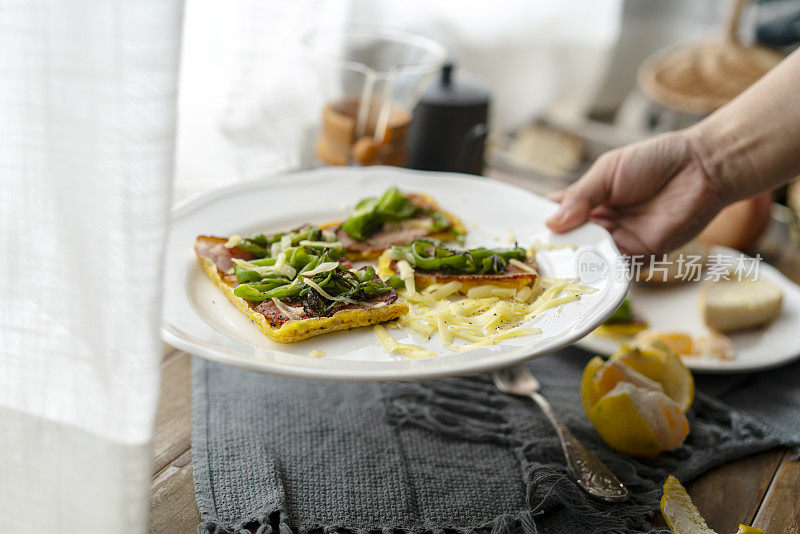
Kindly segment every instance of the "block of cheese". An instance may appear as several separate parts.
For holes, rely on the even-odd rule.
[[[728,332],[761,326],[770,322],[779,314],[782,303],[782,292],[777,286],[763,279],[757,280],[726,280],[705,284],[700,291],[700,307],[705,322],[710,328],[722,332]]]

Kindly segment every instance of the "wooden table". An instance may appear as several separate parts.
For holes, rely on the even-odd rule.
[[[774,450],[749,457],[714,469],[688,485],[690,495],[711,526],[721,534],[735,533],[739,523],[753,524],[764,529],[767,534],[800,534],[800,462],[789,460],[790,453],[785,450]],[[167,354],[162,364],[161,396],[156,425],[150,527],[151,533],[194,534],[201,520],[195,502],[192,477],[190,437],[191,429],[190,356],[184,352],[172,351]]]

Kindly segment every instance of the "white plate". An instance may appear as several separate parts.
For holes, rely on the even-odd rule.
[[[169,344],[211,360],[256,371],[302,377],[348,380],[389,380],[430,378],[492,370],[544,355],[571,344],[591,331],[614,311],[624,297],[629,283],[607,276],[588,284],[598,290],[576,301],[543,313],[535,322],[544,333],[507,340],[493,346],[461,353],[446,351],[434,340],[424,342],[394,328],[388,332],[400,342],[415,342],[440,353],[440,357],[411,361],[383,352],[371,327],[324,335],[293,344],[279,344],[268,339],[236,308],[226,299],[198,267],[192,249],[197,234],[225,235],[284,230],[306,222],[318,224],[344,218],[347,208],[362,197],[379,194],[393,183],[408,191],[431,193],[446,209],[461,217],[470,232],[466,244],[494,246],[508,243],[509,230],[524,247],[535,241],[576,244],[581,250],[563,248],[537,254],[543,276],[576,277],[576,258],[581,254],[610,271],[623,261],[609,234],[597,225],[586,225],[568,234],[554,236],[545,228],[544,221],[555,209],[555,204],[516,187],[483,178],[443,173],[429,173],[384,167],[326,168],[223,188],[186,201],[173,211],[173,222],[166,248],[163,338]],[[327,356],[317,359],[307,356],[312,349],[323,350]]]
[[[728,361],[712,359],[688,358],[684,360],[687,366],[696,372],[728,373],[756,371],[783,365],[800,357],[800,337],[797,332],[800,321],[800,287],[771,266],[761,261],[758,275],[778,286],[783,292],[783,304],[781,314],[766,327],[728,335],[736,346],[736,357]],[[699,310],[699,290],[702,282],[691,282],[685,284],[656,287],[640,284],[632,284],[630,288],[630,301],[637,314],[647,321],[651,329],[682,330],[698,336],[708,332]],[[591,334],[578,342],[578,346],[590,351],[606,355],[612,354],[619,346],[617,341],[595,334]],[[741,252],[728,248],[714,246],[710,253],[735,259],[742,256]]]

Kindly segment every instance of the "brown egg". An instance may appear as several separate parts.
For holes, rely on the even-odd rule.
[[[371,136],[364,136],[357,141],[353,146],[352,151],[353,159],[360,165],[368,165],[374,162],[378,152],[379,146]]]
[[[766,229],[770,221],[770,210],[772,199],[771,193],[765,193],[760,196],[734,203],[721,211],[711,222],[700,235],[698,239],[707,243],[725,246],[739,250],[746,250],[755,243]]]

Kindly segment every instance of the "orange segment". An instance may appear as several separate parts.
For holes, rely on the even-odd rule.
[[[649,378],[641,373],[619,361],[613,360],[609,360],[598,370],[593,381],[597,398],[601,397],[616,387],[618,383],[623,381],[628,382],[642,388],[654,391],[663,391],[662,385],[658,382]]]
[[[678,356],[666,346],[657,342],[657,351],[623,346],[611,358],[635,370],[650,379],[660,383],[663,387],[665,393],[679,404],[684,412],[688,410],[693,402],[694,392],[694,382],[691,373]]]
[[[650,351],[646,352],[638,348],[631,348],[623,346],[609,358],[620,362],[649,378],[656,381],[661,381],[663,372],[663,359],[661,355]]]
[[[667,346],[673,352],[679,355],[688,355],[693,353],[693,338],[688,334],[683,332],[673,331],[646,331],[636,336],[634,343],[638,346],[644,348],[653,348],[660,342]]]

